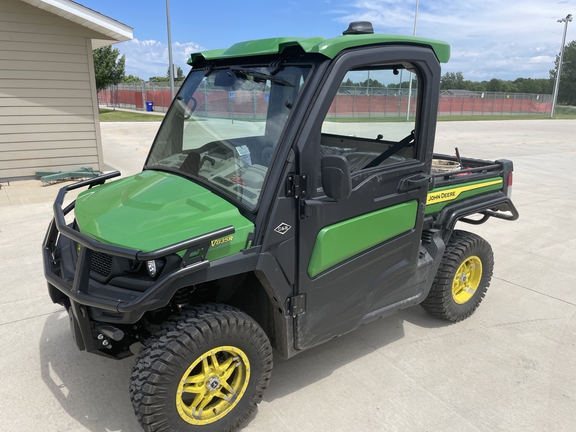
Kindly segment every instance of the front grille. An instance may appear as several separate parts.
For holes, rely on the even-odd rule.
[[[112,269],[112,264],[113,256],[103,253],[94,251],[92,254],[91,266],[91,270],[103,276],[108,276]]]

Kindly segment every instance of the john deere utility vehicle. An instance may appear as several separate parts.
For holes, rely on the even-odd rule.
[[[72,335],[79,349],[120,360],[140,350],[129,383],[134,412],[147,431],[231,431],[240,427],[261,399],[271,377],[273,354],[285,359],[403,308],[420,304],[434,316],[456,322],[471,316],[484,297],[494,268],[491,246],[476,234],[454,229],[457,222],[480,224],[491,218],[514,220],[519,216],[511,201],[512,161],[488,161],[433,154],[441,72],[440,63],[449,61],[450,47],[444,42],[403,36],[373,34],[371,23],[355,22],[341,36],[330,39],[287,37],[241,42],[229,48],[192,54],[188,63],[193,67],[166,114],[141,173],[112,181],[119,171],[64,187],[55,199],[54,216],[42,247],[50,298],[68,311]],[[88,186],[74,202],[62,208],[67,191]],[[449,168],[435,174],[433,162]],[[411,72],[414,78],[411,93],[406,87]]]

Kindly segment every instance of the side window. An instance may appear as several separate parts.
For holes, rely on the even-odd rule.
[[[413,161],[417,156],[417,149],[411,134],[416,125],[415,116],[418,111],[418,82],[416,74],[412,74],[412,85],[410,90],[410,72],[399,65],[383,65],[349,71],[342,81],[323,122],[321,132],[321,154],[339,154],[347,157],[352,173],[375,166],[394,165]]]

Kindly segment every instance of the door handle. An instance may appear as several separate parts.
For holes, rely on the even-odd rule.
[[[422,187],[423,186],[428,186],[428,190],[429,189],[433,188],[434,179],[432,176],[425,174],[420,174],[413,176],[402,179],[399,184],[399,191],[406,191]]]

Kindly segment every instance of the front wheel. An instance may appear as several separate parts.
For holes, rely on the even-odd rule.
[[[187,431],[208,432],[237,430],[255,409],[268,385],[272,368],[272,351],[268,338],[260,326],[250,317],[236,308],[224,305],[207,304],[190,308],[172,317],[157,334],[142,352],[134,367],[130,385],[130,393],[135,413],[145,431]]]
[[[454,231],[447,245],[440,265],[427,298],[420,304],[423,308],[433,315],[453,322],[457,322],[469,317],[477,308],[484,297],[492,277],[494,261],[492,250],[488,242],[478,235],[464,231]]]

